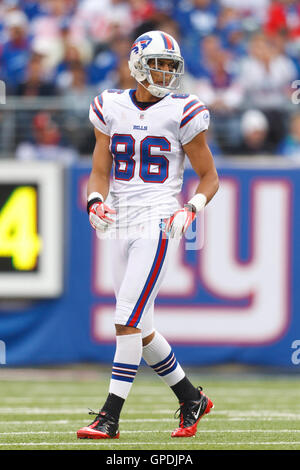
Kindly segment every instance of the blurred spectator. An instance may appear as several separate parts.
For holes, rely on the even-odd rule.
[[[13,93],[17,85],[24,79],[30,55],[30,44],[28,36],[28,24],[26,16],[22,11],[15,10],[6,14],[5,20],[5,24],[8,34],[8,39],[4,44],[1,52],[0,49],[0,78],[5,81],[7,90],[8,93]]]
[[[44,3],[46,2],[39,0],[16,0],[16,3],[19,3],[22,9],[30,22],[37,17],[43,15],[45,12],[44,7]]]
[[[240,56],[245,55],[246,51],[245,36],[245,32],[241,21],[239,15],[235,9],[231,8],[224,8],[220,13],[218,18],[217,31],[220,38],[222,42],[223,47],[229,51],[232,55],[237,57]]]
[[[84,32],[74,34],[73,21],[69,16],[72,9],[73,1],[69,0],[66,2],[57,2],[57,0],[47,0],[46,4],[48,8],[47,13],[49,14],[37,18],[33,23],[32,28],[34,35],[32,42],[32,49],[37,52],[45,54],[45,65],[48,75],[55,74],[55,71],[59,64],[64,61],[69,46],[77,47],[80,54],[81,60],[87,63],[92,59],[92,47],[89,40],[85,38]]]
[[[179,44],[181,43],[182,39],[180,35],[179,27],[177,23],[172,19],[166,16],[160,16],[159,19],[156,24],[156,29],[162,31],[163,31],[175,38]]]
[[[246,55],[247,45],[245,39],[245,33],[242,26],[240,22],[235,22],[226,28],[226,30],[223,35],[223,45],[231,54],[233,59],[238,59]]]
[[[122,58],[119,63],[118,65],[117,72],[117,80],[115,86],[114,84],[114,88],[121,89],[134,89],[136,88],[136,84],[135,80],[130,74],[130,72],[128,66],[128,62],[127,58]]]
[[[214,61],[210,62],[210,66],[207,71],[208,77],[195,81],[195,92],[205,103],[213,111],[217,113],[227,113],[238,109],[241,104],[243,98],[241,86],[237,81],[234,75],[232,75],[228,69],[228,56],[226,52],[220,49],[214,53]]]
[[[71,83],[71,68],[74,63],[81,63],[81,57],[79,49],[76,45],[68,43],[65,45],[64,56],[62,60],[56,68],[55,73],[55,80],[57,85],[61,90],[69,87]]]
[[[40,97],[46,98],[55,96],[57,94],[57,90],[53,82],[49,81],[45,72],[44,61],[44,55],[39,53],[33,53],[31,55],[26,69],[24,72],[24,77],[14,89],[12,94],[25,98],[29,98],[31,99],[27,107],[22,108],[18,110],[14,117],[15,133],[15,140],[17,144],[27,138],[28,130],[28,126],[36,112],[34,107],[32,108],[33,99]]]
[[[267,33],[271,35],[279,33],[283,33],[290,38],[300,38],[300,5],[298,0],[274,0],[271,4],[268,10],[267,17],[265,24],[265,29]]]
[[[249,55],[242,63],[240,75],[240,81],[245,93],[244,99],[246,106],[253,106],[257,108],[273,109],[273,110],[285,108],[290,103],[291,87],[291,83],[297,76],[297,72],[292,60],[280,51],[277,44],[272,42],[262,34],[255,34],[250,41]]]
[[[169,16],[170,18],[171,16],[175,6],[178,2],[178,0],[153,0],[154,3],[156,8],[159,12]]]
[[[226,51],[219,49],[214,52],[214,60],[210,62],[206,77],[195,80],[193,90],[196,95],[208,106],[212,115],[212,124],[215,137],[220,145],[224,150],[229,152],[237,146],[240,142],[239,123],[239,116],[238,111],[243,99],[242,89],[234,73],[231,73],[229,65],[229,57]]]
[[[63,46],[61,42],[59,37],[55,38],[57,39],[50,40],[46,38],[34,38],[31,45],[32,51],[37,54],[41,55],[45,58],[43,59],[44,65],[45,73],[49,79],[52,77],[56,67],[62,59],[63,55]]]
[[[212,114],[212,122],[215,145],[218,145],[220,149],[218,153],[222,151],[226,152],[238,145],[240,141],[239,124],[239,117],[237,111],[242,101],[243,96],[241,87],[237,79],[237,75],[232,65],[232,55],[222,47],[220,37],[216,35],[209,35],[198,42],[199,53],[187,55],[185,53],[186,71],[183,83],[183,91],[189,93],[194,93],[208,106]]]
[[[31,31],[34,37],[39,39],[43,38],[52,39],[56,39],[59,35],[61,26],[63,22],[70,18],[73,12],[74,3],[73,0],[43,0],[43,10],[42,14],[35,17],[31,23]]]
[[[266,19],[267,11],[270,4],[272,0],[218,0],[222,7],[226,7],[235,9],[239,14],[240,18],[243,19],[245,30],[250,31],[254,31],[258,29],[262,25]]]
[[[35,115],[33,122],[32,138],[31,141],[23,142],[19,145],[16,151],[16,157],[21,160],[52,160],[60,162],[63,164],[68,165],[74,162],[79,157],[76,151],[63,145],[61,134],[58,127],[48,113],[42,112]]]
[[[65,90],[71,85],[72,81],[72,68],[73,64],[82,64],[83,67],[88,68],[89,66],[89,62],[87,59],[86,55],[80,47],[70,42],[66,41],[64,49],[64,56],[62,60],[58,65],[53,73],[55,82],[60,90]]]
[[[38,54],[33,54],[29,62],[26,72],[26,76],[24,81],[20,83],[16,89],[16,95],[23,96],[32,96],[30,97],[39,96],[52,96],[56,94],[57,90],[53,83],[46,81],[44,72],[43,63],[43,56]]]
[[[251,107],[262,110],[267,116],[270,127],[268,139],[270,144],[275,149],[285,133],[286,114],[291,104],[292,82],[297,76],[297,71],[292,60],[281,52],[278,43],[272,41],[262,34],[256,34],[251,38],[249,51],[250,55],[244,59],[241,66],[240,81],[244,94],[243,105],[248,108]]]
[[[226,30],[233,24],[234,24],[239,21],[240,17],[240,16],[237,10],[233,8],[227,7],[223,7],[225,8],[221,9],[219,14],[217,18],[217,21],[216,30],[221,36],[226,33]]]
[[[90,154],[93,150],[94,140],[88,120],[86,119],[87,115],[87,110],[92,100],[100,91],[95,88],[88,85],[88,78],[86,69],[81,62],[74,61],[70,64],[69,73],[69,81],[68,86],[63,92],[61,98],[64,105],[63,120],[64,131],[68,141],[81,154]]]
[[[188,1],[182,0],[175,6],[174,10],[173,17],[178,23],[183,41],[187,47],[193,47],[194,44],[198,44],[200,39],[205,37],[214,33],[217,25],[217,19],[220,9],[218,3],[214,0],[192,0]]]
[[[257,110],[247,110],[243,115],[241,119],[241,129],[242,141],[240,146],[236,151],[241,155],[251,155],[270,154],[270,147],[268,146],[267,139],[269,127],[267,119],[265,115],[261,111]]]
[[[219,37],[215,35],[209,35],[202,40],[197,42],[193,50],[184,49],[185,64],[188,71],[196,78],[209,77],[209,72],[213,66],[214,62],[214,57],[222,50],[221,46],[221,42]]]
[[[287,136],[283,139],[278,148],[278,154],[286,157],[293,158],[300,158],[300,112],[291,116],[289,126],[289,131]]]
[[[79,32],[80,31],[95,43],[110,41],[113,37],[120,35],[129,35],[135,26],[132,19],[130,6],[127,1],[121,0],[83,0],[78,4],[76,12],[73,18],[72,25],[74,32]]]
[[[64,114],[63,120],[68,141],[83,155],[90,155],[93,151],[95,142],[94,133],[87,118],[87,110],[94,96],[100,93],[105,88],[130,89],[135,88],[136,84],[134,79],[130,74],[127,57],[122,57],[118,59],[118,66],[108,83],[102,82],[99,87],[92,86],[87,84],[87,74],[84,68],[81,64],[73,64],[70,70],[72,75],[72,81],[63,93],[62,98],[66,108]]]
[[[117,69],[119,61],[125,58],[128,60],[130,50],[132,42],[127,36],[120,35],[113,38],[113,40],[108,43],[104,43],[96,48],[95,57],[88,67],[89,84],[97,86],[99,89],[112,88],[111,84],[116,81]]]
[[[65,102],[68,102],[70,109],[71,113],[77,114],[78,110],[82,118],[84,114],[86,117],[86,106],[89,107],[91,99],[95,96],[92,96],[98,91],[93,87],[90,89],[88,85],[88,79],[86,71],[84,66],[79,62],[74,61],[71,65],[69,70],[70,74],[68,86],[66,90],[63,92],[62,96]]]
[[[137,27],[141,24],[151,21],[154,19],[156,13],[156,9],[154,4],[152,1],[146,0],[128,0],[128,2],[131,8],[131,13],[132,21],[135,27]]]
[[[6,8],[5,4],[1,1],[0,2],[0,56],[1,54],[1,49],[2,45],[6,40],[5,22]]]

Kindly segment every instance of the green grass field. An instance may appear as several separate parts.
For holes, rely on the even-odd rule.
[[[0,450],[66,450],[86,449],[127,450],[239,450],[243,449],[258,450],[293,450],[300,449],[300,377],[237,375],[233,376],[203,375],[200,370],[196,376],[194,370],[190,377],[195,385],[202,385],[205,391],[214,402],[215,408],[200,421],[197,434],[195,438],[175,439],[170,437],[171,432],[179,423],[172,417],[179,405],[171,392],[158,377],[147,373],[141,368],[123,410],[120,423],[120,439],[108,441],[86,440],[77,440],[76,433],[77,429],[90,423],[94,419],[87,414],[89,408],[98,410],[106,396],[110,375],[110,369],[104,369],[96,375],[80,377],[80,371],[74,376],[65,376],[62,372],[59,377],[43,375],[36,372],[32,375],[24,369],[21,375],[3,375],[0,369]]]

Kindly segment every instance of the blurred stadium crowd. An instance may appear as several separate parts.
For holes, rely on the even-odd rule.
[[[67,163],[83,157],[90,157],[94,144],[93,131],[88,121],[88,108],[92,98],[106,88],[132,88],[136,85],[129,73],[127,62],[132,42],[139,35],[149,30],[158,29],[168,32],[179,41],[185,61],[186,73],[183,91],[197,94],[210,109],[212,122],[209,139],[213,154],[221,158],[238,155],[278,155],[300,158],[300,113],[292,97],[296,92],[300,68],[300,3],[296,0],[71,0],[0,0],[0,79],[6,83],[6,106],[1,106],[0,115],[2,147],[0,151],[11,152],[21,159],[44,158],[58,158]]]

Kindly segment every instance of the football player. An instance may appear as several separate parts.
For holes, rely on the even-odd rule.
[[[95,97],[91,105],[89,117],[95,128],[96,142],[88,185],[87,209],[92,227],[100,234],[114,233],[113,242],[116,305],[114,322],[116,331],[116,347],[107,399],[91,424],[80,429],[77,433],[78,438],[119,438],[119,419],[122,407],[129,393],[142,357],[146,362],[174,392],[179,401],[179,427],[172,432],[172,437],[190,437],[196,434],[198,421],[213,408],[213,403],[204,393],[201,387],[195,387],[186,376],[167,340],[155,329],[153,324],[154,302],[165,274],[168,261],[178,246],[180,239],[197,215],[213,197],[218,188],[218,177],[211,153],[206,142],[206,131],[209,125],[209,111],[196,95],[177,94],[184,71],[184,63],[176,39],[161,31],[150,31],[136,39],[130,53],[129,66],[131,73],[137,82],[136,90],[107,90]],[[181,208],[176,198],[182,187],[185,154],[199,178],[195,195]],[[110,188],[110,176],[113,165],[113,180]]]

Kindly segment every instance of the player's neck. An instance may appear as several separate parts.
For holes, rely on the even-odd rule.
[[[135,95],[137,101],[142,102],[148,102],[148,103],[152,102],[156,102],[160,100],[162,98],[158,98],[153,95],[144,87],[138,83]]]

